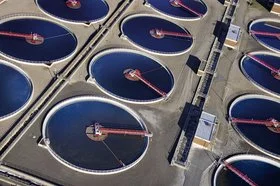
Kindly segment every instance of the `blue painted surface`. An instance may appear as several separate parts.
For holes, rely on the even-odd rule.
[[[139,69],[142,73],[146,72],[151,71],[151,72],[143,74],[143,77],[149,81],[163,91],[167,93],[171,91],[174,83],[172,74],[164,68],[158,63],[151,59],[145,56],[139,54],[127,52],[114,52],[103,56],[97,59],[93,65],[89,67],[90,70],[99,85],[109,92],[125,99],[131,99],[137,101],[151,100],[156,99],[161,97],[160,95],[143,83],[139,81],[131,81],[125,78],[123,74],[125,70],[130,68],[135,69]]]
[[[139,46],[140,46],[153,52],[162,53],[177,53],[185,51],[190,48],[193,42],[193,38],[186,38],[170,36],[166,36],[161,39],[156,39],[150,34],[150,30],[155,29],[160,29],[173,32],[176,32],[189,34],[187,31],[175,24],[166,20],[154,17],[146,16],[138,16],[140,17],[135,17],[128,20],[122,24],[123,34],[125,35],[132,41]]]
[[[265,67],[261,65],[252,59],[248,57],[246,57],[243,62],[242,65],[247,75],[255,82],[262,87],[268,90],[277,94],[280,94],[280,82],[271,75],[271,71]],[[276,69],[280,69],[280,57],[278,57],[270,55],[259,54],[255,54],[254,56],[264,61],[268,64],[276,68]]]
[[[260,23],[256,23],[251,26],[251,30],[256,31],[263,32],[276,33],[280,33],[280,23],[274,22],[258,22]],[[272,48],[280,52],[280,39],[276,37],[267,36],[255,35],[255,36],[259,42],[261,42],[268,48]],[[272,25],[273,26],[268,26],[268,25]]]
[[[280,173],[280,169],[270,164],[259,161],[253,160],[243,160],[232,163],[232,165],[245,174],[252,180],[257,184],[261,186],[276,186],[279,178]],[[218,176],[217,181],[217,186],[248,186],[248,184],[231,171],[227,169],[223,169]]]
[[[76,166],[92,170],[108,170],[122,167],[103,143],[90,140],[86,134],[86,127],[97,122],[98,122],[105,127],[125,129],[129,129],[142,130],[143,128],[134,117],[124,110],[114,105],[99,101],[80,101],[63,107],[53,114],[47,124],[46,131],[46,135],[50,140],[50,145],[54,152],[66,161]],[[105,142],[119,159],[125,164],[127,165],[133,162],[141,156],[147,145],[148,138],[139,136],[109,135],[105,140]]]
[[[100,19],[101,19],[107,15],[109,11],[109,8],[107,4],[104,0],[79,0],[82,6],[78,9],[72,9],[67,7],[66,4],[66,0],[37,0],[37,3],[43,10],[56,17],[62,19],[75,22],[83,22],[87,23],[90,22],[94,22]]]
[[[276,102],[264,99],[256,98],[250,99],[243,100],[235,104],[232,108],[232,112],[230,113],[231,117],[238,118],[247,119],[266,120],[270,118],[273,118],[280,121],[280,117],[279,112],[280,108],[280,104]],[[266,126],[246,124],[236,124],[237,127],[243,135],[254,143],[258,146],[265,150],[275,154],[280,155],[280,135],[269,130]]]
[[[183,18],[185,19],[189,18],[191,19],[195,18],[199,18],[198,16],[192,13],[191,12],[180,7],[180,8],[172,6],[169,2],[169,0],[148,0],[147,2],[153,6],[151,7],[153,7],[159,11],[167,15],[179,18]],[[182,0],[183,3],[192,9],[199,13],[204,15],[205,14],[207,13],[207,8],[203,1],[197,0]]]
[[[74,35],[64,28],[58,25],[48,21],[37,19],[25,18],[8,21],[0,24],[0,31],[8,31],[28,34],[32,33],[36,33],[44,37],[45,39],[43,43],[39,45],[33,45],[28,43],[22,38],[15,38],[4,36],[0,36],[0,51],[4,54],[22,61],[37,63],[50,63],[59,60],[68,56],[72,54],[76,48],[77,44],[77,41]]]
[[[17,70],[13,68],[2,63],[0,63],[0,77],[1,75],[0,82],[0,118],[4,117],[10,114],[15,112],[26,104],[28,100],[29,100],[32,93],[32,87],[31,83],[27,77],[25,76]]]

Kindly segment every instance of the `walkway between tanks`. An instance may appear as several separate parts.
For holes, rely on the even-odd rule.
[[[199,84],[196,92],[193,99],[191,108],[189,112],[186,120],[181,132],[179,140],[174,154],[172,158],[171,165],[186,169],[188,168],[188,156],[191,149],[192,142],[195,134],[199,119],[209,92],[219,60],[223,47],[224,41],[216,37],[214,40],[207,62],[206,66],[203,70],[203,76]],[[238,4],[238,0],[236,0],[228,5],[226,9],[223,17],[222,22],[229,26],[235,13]],[[225,30],[222,30],[218,37],[223,37],[226,35]]]

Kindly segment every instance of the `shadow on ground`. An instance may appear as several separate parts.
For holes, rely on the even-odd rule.
[[[226,0],[219,0],[217,1],[224,5],[225,1]]]
[[[201,61],[198,57],[191,55],[190,55],[186,64],[195,74],[197,74]]]
[[[273,0],[256,0],[256,2],[258,2],[260,4],[269,11],[272,9],[273,4]]]

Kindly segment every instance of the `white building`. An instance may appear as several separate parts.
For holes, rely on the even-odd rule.
[[[193,142],[194,143],[204,148],[208,148],[209,145],[213,135],[214,130],[215,132],[216,120],[216,116],[213,115],[205,112],[202,112],[199,122],[198,126]]]
[[[224,44],[227,47],[234,49],[236,49],[238,45],[241,34],[241,28],[238,26],[231,24],[228,31]]]

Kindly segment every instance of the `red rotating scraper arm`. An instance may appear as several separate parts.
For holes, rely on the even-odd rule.
[[[280,127],[280,122],[275,119],[262,120],[247,119],[235,118],[231,118],[231,122],[236,123],[245,124],[249,124],[264,125],[268,127]]]
[[[250,31],[251,34],[265,36],[277,37],[279,40],[280,36],[280,33],[274,33],[268,32],[254,31]]]
[[[21,38],[25,39],[28,43],[36,45],[42,44],[44,41],[44,37],[43,37],[40,35],[36,33],[27,34],[23,33],[10,32],[4,31],[0,31],[0,36],[12,37],[17,38]]]
[[[190,12],[200,17],[201,17],[204,15],[194,10],[188,6],[183,3],[182,0],[171,0],[169,1],[172,6],[177,7],[181,7]]]
[[[247,54],[247,56],[263,66],[267,68],[273,72],[278,73],[279,73],[279,69],[277,69],[274,67],[270,65],[266,62],[250,54]]]
[[[141,130],[137,130],[123,129],[107,128],[104,127],[98,123],[95,123],[94,128],[95,135],[113,134],[126,135],[141,136],[152,137],[153,135],[154,134],[147,132],[149,131]]]
[[[178,32],[168,31],[160,29],[155,28],[155,29],[150,30],[150,34],[154,37],[158,39],[160,39],[164,37],[165,36],[172,36],[179,37],[192,38],[192,35],[185,33]]]
[[[163,91],[161,90],[146,79],[143,77],[140,71],[141,70],[135,69],[136,70],[131,69],[127,69],[129,70],[125,73],[124,74],[127,79],[135,81],[139,80],[145,84],[150,88],[152,89],[163,97],[166,97],[167,94]]]
[[[246,175],[232,165],[225,161],[223,161],[224,166],[227,168],[239,177],[246,182],[251,186],[258,186],[258,184],[257,184]]]
[[[12,32],[0,31],[0,35],[3,36],[14,37],[28,39],[39,39],[43,37],[38,34],[34,33],[29,34],[19,33]]]

